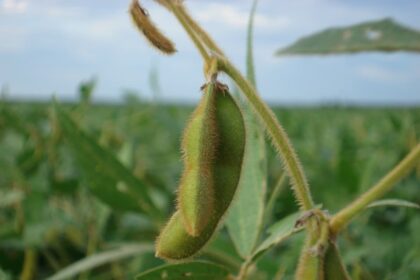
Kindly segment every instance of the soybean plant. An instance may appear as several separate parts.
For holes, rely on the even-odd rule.
[[[224,85],[220,84],[217,80],[218,73],[224,73],[234,82],[244,96],[264,127],[284,165],[284,170],[290,180],[292,189],[300,209],[300,216],[294,219],[294,225],[284,238],[304,228],[306,237],[296,271],[295,277],[299,280],[322,279],[351,279],[342,261],[336,242],[338,236],[354,217],[360,213],[371,203],[382,197],[402,178],[419,163],[420,151],[420,144],[416,145],[412,151],[392,170],[372,188],[333,216],[315,204],[303,168],[285,131],[269,107],[259,96],[252,82],[244,77],[230,61],[208,33],[193,19],[186,9],[182,0],[155,0],[175,16],[187,33],[203,59],[205,84],[203,96],[186,127],[182,145],[185,169],[179,187],[177,209],[159,235],[156,245],[156,256],[171,260],[181,260],[188,259],[197,254],[211,238],[220,224],[234,197],[240,177],[246,138],[244,119],[240,110]],[[172,43],[152,24],[146,11],[138,2],[134,0],[130,8],[132,18],[139,29],[155,48],[167,54],[173,54],[175,49]],[[255,248],[250,256],[245,260],[237,274],[236,279],[247,279],[249,269],[262,253],[269,249],[273,243],[268,244],[264,242]],[[221,271],[215,264],[208,264],[209,271],[220,273],[218,277],[204,279],[232,279],[233,276]],[[184,274],[193,277],[195,272],[187,270],[202,264],[192,263],[190,267],[183,265],[173,269],[187,269]],[[158,272],[159,268],[139,276],[138,279],[147,279]],[[163,267],[162,272],[166,279],[171,279],[171,267]]]

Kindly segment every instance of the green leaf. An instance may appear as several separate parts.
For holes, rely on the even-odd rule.
[[[225,268],[219,265],[213,263],[200,261],[193,262],[177,264],[164,265],[147,271],[137,276],[135,280],[160,280],[164,279],[171,280],[198,279],[196,280],[224,280],[228,279],[229,271]]]
[[[259,0],[254,0],[251,10],[248,24],[247,35],[247,51],[246,55],[247,73],[247,78],[251,83],[255,88],[256,86],[256,82],[255,71],[253,53],[253,28],[256,9],[258,1]]]
[[[80,260],[61,270],[46,280],[55,280],[70,279],[83,272],[91,270],[105,264],[113,262],[118,261],[125,258],[140,255],[138,254],[149,253],[153,251],[153,245],[149,244],[133,244],[131,245],[124,245],[116,249],[111,250],[102,252],[92,255]]]
[[[17,166],[21,169],[21,172],[27,176],[34,175],[39,168],[43,160],[43,155],[44,157],[42,150],[40,150],[40,147],[25,147],[23,151],[19,154],[17,155],[16,162]]]
[[[219,234],[211,241],[209,245],[204,252],[205,256],[211,258],[209,259],[219,263],[223,263],[226,267],[232,268],[234,270],[239,270],[243,261],[241,257],[239,256],[235,247],[231,240],[227,235]]]
[[[98,198],[112,207],[123,210],[143,212],[155,217],[160,217],[159,211],[152,200],[148,192],[146,185],[138,179],[125,167],[116,158],[111,152],[101,147],[93,138],[82,131],[77,126],[65,112],[56,105],[56,111],[60,126],[66,139],[69,143],[73,150],[84,174],[87,178],[90,189]]]
[[[254,260],[260,256],[269,249],[274,246],[285,240],[292,235],[302,229],[302,227],[296,228],[295,225],[301,214],[299,213],[294,213],[273,224],[267,231],[269,235],[258,247],[255,251],[251,259]]]
[[[304,55],[325,54],[352,53],[368,51],[381,51],[385,52],[404,51],[420,52],[420,32],[409,28],[402,25],[389,18],[386,18],[381,20],[366,22],[342,28],[330,28],[312,35],[301,38],[293,44],[277,51],[275,55]]]
[[[266,156],[264,133],[262,126],[249,105],[244,99],[240,105],[244,116],[246,131],[246,144],[240,182],[238,188],[238,193],[236,198],[229,211],[227,222],[227,227],[230,235],[240,255],[245,258],[250,255],[256,244],[263,224],[265,194],[266,190],[267,165]],[[255,85],[255,78],[252,54],[252,33],[253,19],[255,14],[257,1],[254,1],[250,16],[248,32],[247,71],[249,80]]]
[[[372,203],[367,206],[367,208],[380,207],[385,206],[404,207],[420,209],[420,205],[416,203],[404,200],[398,199],[385,199],[383,200],[379,200]]]
[[[10,190],[10,189],[6,191],[2,190],[0,190],[0,209],[10,207],[17,203],[21,202],[25,197],[25,195],[23,191],[19,190]]]
[[[264,223],[267,223],[271,221],[273,214],[273,210],[277,200],[278,200],[280,196],[286,187],[287,177],[285,173],[286,172],[280,172],[280,174],[278,178],[269,195],[269,199],[267,200],[265,209],[264,210]]]
[[[11,280],[13,279],[11,274],[8,273],[2,270],[2,268],[0,268],[0,279],[5,280]]]

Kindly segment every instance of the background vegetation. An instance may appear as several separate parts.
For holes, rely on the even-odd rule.
[[[44,279],[80,260],[83,268],[72,267],[66,276],[76,276],[80,279],[131,279],[140,272],[163,262],[154,257],[153,242],[157,233],[152,220],[135,209],[127,209],[127,201],[116,201],[112,204],[95,191],[94,184],[104,184],[103,178],[110,174],[88,176],[94,167],[84,164],[76,149],[72,148],[73,141],[84,141],[63,133],[51,103],[18,103],[2,100],[0,113],[0,279],[15,279],[27,273],[26,279]],[[276,107],[275,111],[294,144],[309,178],[315,200],[324,202],[324,208],[334,211],[345,205],[379,179],[408,153],[420,137],[420,110],[416,108],[358,108],[335,106],[319,107]],[[181,168],[179,145],[182,129],[193,107],[146,102],[132,94],[127,96],[126,103],[118,105],[91,104],[90,99],[95,83],[91,81],[80,85],[80,102],[62,106],[82,129],[103,148],[113,154],[143,184],[152,191],[154,198],[167,215],[173,211],[175,192]],[[417,209],[394,207],[373,208],[357,218],[357,222],[346,231],[339,240],[344,259],[355,279],[413,279],[420,274],[420,217]],[[259,260],[256,279],[273,279],[275,274],[291,280],[303,235],[298,234]],[[201,258],[222,261],[236,271],[241,261],[227,232],[224,228],[204,252]],[[281,193],[268,217],[269,224],[297,211],[293,195],[284,181]],[[402,182],[389,196],[420,203],[418,188],[420,172],[420,167]],[[268,198],[282,173],[280,163],[271,147],[267,147],[269,177],[267,194]],[[99,159],[93,163],[111,164],[105,159]],[[104,259],[104,251],[107,264],[98,266]]]
[[[91,104],[96,82],[92,80],[80,84],[78,103],[61,103],[54,100],[49,103],[11,102],[3,96],[0,106],[0,279],[132,279],[141,272],[165,263],[154,256],[154,242],[159,230],[175,206],[175,192],[182,166],[179,148],[183,129],[193,107],[146,101],[129,92],[122,104]],[[420,136],[420,111],[418,107],[399,108],[321,106],[317,107],[278,107],[273,110],[290,137],[306,171],[315,201],[322,201],[320,208],[336,212],[370,187],[399,162],[418,144]],[[240,100],[247,124],[247,144],[250,148],[246,151],[242,177],[246,179],[227,216],[226,224],[199,256],[200,260],[210,260],[215,263],[191,262],[171,267],[170,272],[181,275],[186,271],[208,276],[200,279],[225,279],[228,272],[253,279],[292,279],[303,241],[303,233],[292,235],[298,216],[296,202],[275,151],[264,143],[263,134],[247,102]],[[401,199],[396,207],[389,202],[365,211],[339,237],[340,250],[353,279],[415,279],[420,273],[420,218],[418,214],[420,165],[402,181],[387,197]],[[315,41],[337,48],[322,50],[329,53],[342,49],[350,29],[327,31],[336,35],[331,42],[322,38],[325,32],[315,36]],[[359,41],[367,44],[369,50],[391,50],[387,47],[374,45],[386,40],[373,40],[366,33],[366,25],[351,26]],[[373,24],[383,39],[402,29],[390,20],[368,23],[368,30]],[[247,78],[255,85],[252,54],[252,18],[249,23],[247,46]],[[286,53],[302,52],[314,36],[297,42]],[[157,270],[137,279],[163,279],[167,271]],[[157,97],[160,91],[156,72],[151,74],[151,85]],[[349,51],[365,51],[367,47],[363,46]],[[207,51],[200,50],[203,57],[208,60]],[[410,31],[406,38],[418,36]]]

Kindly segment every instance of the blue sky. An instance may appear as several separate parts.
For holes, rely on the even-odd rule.
[[[127,8],[130,1],[112,0],[0,0],[0,86],[7,86],[10,98],[49,98],[54,94],[63,99],[76,98],[78,82],[94,77],[98,77],[98,87],[94,97],[98,100],[120,100],[125,90],[136,90],[145,98],[150,98],[149,75],[152,68],[158,70],[162,91],[161,98],[167,101],[194,102],[200,97],[199,87],[204,83],[200,58],[185,34],[170,14],[150,0],[142,1],[156,23],[176,44],[178,52],[175,56],[162,56],[150,47],[134,28],[128,16]],[[285,104],[329,102],[371,104],[420,104],[420,54],[401,53],[387,54],[364,54],[321,57],[290,57],[276,58],[272,55],[276,49],[291,43],[300,37],[330,26],[345,26],[363,21],[391,17],[408,26],[420,30],[420,1],[414,0],[339,1],[335,0],[260,0],[255,27],[255,52],[258,88],[263,98],[270,102]],[[238,66],[244,69],[246,27],[251,0],[214,1],[206,0],[185,0],[192,14],[213,35],[215,39]]]

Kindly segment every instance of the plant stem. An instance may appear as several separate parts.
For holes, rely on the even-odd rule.
[[[223,52],[217,45],[204,29],[202,29],[200,25],[190,16],[186,9],[184,5],[181,4],[174,7],[174,8],[179,15],[183,17],[188,25],[199,37],[203,42],[209,49],[223,57],[225,56]]]
[[[36,267],[37,257],[37,253],[34,249],[30,248],[25,249],[25,254],[23,268],[20,278],[20,280],[28,280],[35,279]]]
[[[249,267],[251,264],[250,259],[247,259],[242,265],[239,271],[239,273],[237,277],[236,276],[236,280],[245,280],[247,278]]]
[[[208,53],[205,47],[200,40],[200,39],[195,33],[191,27],[186,17],[185,16],[185,10],[183,10],[181,5],[177,5],[172,3],[171,1],[167,1],[171,12],[172,12],[181,24],[186,31],[196,47],[199,51],[202,57],[205,62],[208,62],[210,58]]]
[[[367,205],[380,198],[389,191],[391,190],[395,183],[396,183],[406,175],[412,169],[416,166],[420,158],[420,142],[414,148],[407,156],[375,185],[373,187],[335,215],[334,215],[330,221],[330,228],[333,234],[337,234],[341,230],[349,223],[351,219],[363,210]]]
[[[232,78],[248,99],[254,109],[261,119],[270,135],[277,150],[282,157],[284,161],[286,169],[290,177],[295,194],[300,205],[301,210],[308,211],[315,207],[310,192],[307,181],[302,168],[299,162],[296,154],[285,131],[278,121],[271,109],[261,100],[255,89],[229,61],[225,59],[220,59],[219,64],[220,70],[224,72]]]

